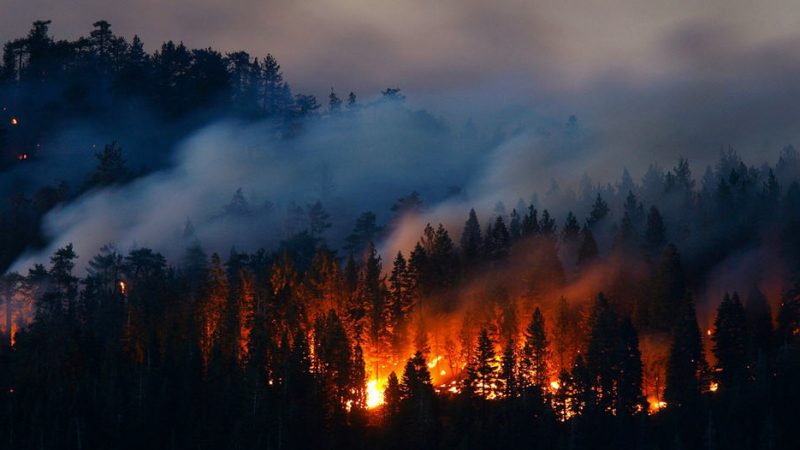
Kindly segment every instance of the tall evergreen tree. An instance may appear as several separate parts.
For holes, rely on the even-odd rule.
[[[672,341],[667,362],[664,398],[668,405],[679,408],[684,406],[688,408],[697,406],[706,369],[701,334],[697,322],[695,307],[691,296],[687,294],[687,297],[678,313],[672,335]]]
[[[520,364],[521,380],[524,387],[537,386],[544,388],[548,381],[549,342],[546,335],[544,318],[539,308],[537,306],[527,327],[524,334],[525,338],[520,359]]]
[[[461,251],[465,262],[468,266],[474,265],[477,260],[478,260],[482,246],[481,228],[474,209],[470,209],[469,216],[465,224],[461,235],[460,242]]]
[[[739,298],[738,293],[734,292],[733,295],[725,294],[722,301],[717,310],[712,337],[713,345],[712,349],[717,361],[717,374],[722,389],[732,389],[736,384],[744,381],[748,371],[747,350],[747,329],[745,312]]]

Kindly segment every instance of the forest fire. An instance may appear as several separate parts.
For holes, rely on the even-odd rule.
[[[667,407],[667,403],[665,401],[657,399],[648,399],[649,408],[648,410],[648,414],[655,414]]]
[[[378,384],[378,380],[373,379],[367,382],[366,391],[367,396],[366,399],[366,405],[368,409],[373,409],[378,407],[384,404],[384,390],[379,388]]]

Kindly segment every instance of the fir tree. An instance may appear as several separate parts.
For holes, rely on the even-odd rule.
[[[712,349],[717,361],[717,373],[722,388],[730,389],[737,383],[743,381],[747,375],[747,329],[744,309],[739,299],[738,293],[735,292],[731,295],[725,294],[722,301],[717,310],[712,337],[713,345]]]
[[[474,265],[479,257],[482,246],[482,242],[481,229],[474,209],[470,209],[469,216],[465,224],[461,235],[460,242],[461,251],[465,262],[468,266]]]
[[[539,308],[537,306],[524,333],[525,339],[520,360],[520,369],[522,381],[525,387],[537,386],[543,389],[546,385],[548,376],[549,346],[549,342],[546,336],[544,318]]]

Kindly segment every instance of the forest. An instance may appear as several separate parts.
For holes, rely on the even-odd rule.
[[[626,168],[615,182],[595,183],[586,174],[574,187],[555,183],[545,192],[493,199],[493,207],[475,204],[464,193],[450,192],[457,220],[435,206],[442,198],[412,186],[380,209],[352,212],[324,196],[299,199],[271,217],[285,225],[276,245],[260,248],[209,248],[188,218],[176,241],[182,255],[169,258],[161,248],[104,246],[95,254],[85,254],[78,242],[61,242],[48,258],[23,268],[19,259],[52,243],[43,228],[48,216],[91,193],[124,188],[170,164],[168,151],[156,152],[147,165],[130,167],[127,139],[157,149],[171,148],[191,130],[224,118],[263,123],[274,140],[291,145],[319,121],[350,120],[336,115],[369,114],[370,103],[332,91],[323,107],[313,95],[293,94],[275,58],[191,48],[168,41],[151,55],[136,36],[130,42],[113,34],[107,21],[96,22],[88,37],[58,42],[48,35],[49,21],[38,21],[27,36],[5,44],[0,82],[0,177],[48,157],[47,135],[82,120],[118,136],[81,154],[91,168],[70,181],[1,183],[0,229],[0,447],[51,449],[206,449],[405,448],[666,449],[797,449],[800,445],[796,414],[800,385],[800,153],[787,143],[774,163],[745,161],[732,147],[720,148],[718,161],[697,178],[685,157],[666,170],[654,162],[637,181]],[[447,133],[438,117],[406,107],[401,89],[391,86],[370,102],[387,103],[434,133]],[[219,206],[222,226],[260,214],[247,193],[231,185],[231,202]],[[560,130],[568,141],[579,125],[573,115]],[[144,114],[161,125],[135,133]],[[272,232],[252,226],[251,234]]]

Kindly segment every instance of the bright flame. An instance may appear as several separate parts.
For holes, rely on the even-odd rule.
[[[10,342],[12,347],[15,345],[16,341],[16,335],[18,330],[17,329],[18,327],[16,323],[12,323],[11,326],[10,338]]]
[[[649,413],[652,414],[658,413],[661,410],[667,407],[667,402],[660,400],[650,400],[649,403]]]
[[[430,362],[427,364],[429,369],[431,369],[437,366],[437,365],[443,358],[443,356],[439,355]]]
[[[712,335],[712,330],[710,329],[707,330],[707,335],[710,336]]]
[[[710,392],[717,392],[719,385],[717,382],[711,382],[709,388]]]
[[[559,388],[560,390],[560,385],[559,381],[555,380],[554,380],[550,382],[550,387],[553,389],[551,390],[557,391]]]
[[[366,392],[367,396],[366,400],[366,404],[367,408],[372,409],[378,407],[384,403],[384,397],[383,392],[379,389],[378,385],[378,381],[373,379],[367,383]]]
[[[11,120],[11,125],[13,126],[17,126],[18,124],[18,119],[16,117],[12,117]]]
[[[122,295],[126,295],[127,289],[126,283],[123,281],[119,281],[119,286],[120,292]]]

